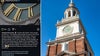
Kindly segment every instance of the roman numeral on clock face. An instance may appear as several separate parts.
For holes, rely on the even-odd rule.
[[[13,11],[15,7],[14,8],[14,4],[12,4],[4,11],[4,15],[7,16]]]
[[[33,15],[32,7],[29,7],[28,10],[28,16],[30,19]]]
[[[21,7],[19,5],[12,3],[10,5],[9,4],[7,4],[9,6],[4,10],[4,14],[5,16],[9,17],[14,20],[13,21],[21,21],[25,19],[21,19],[26,17],[27,19],[32,19],[33,16],[34,16],[33,8],[36,6],[37,4],[33,4],[34,5],[28,6],[28,7],[26,6],[25,8],[23,4],[21,6],[23,6],[23,7]],[[27,13],[28,15],[24,16],[25,13]],[[13,15],[13,16],[10,16]],[[23,7],[24,7],[24,8]]]
[[[15,15],[14,16],[14,21],[19,21],[20,20],[20,16],[22,12],[22,9],[18,8],[18,9]]]

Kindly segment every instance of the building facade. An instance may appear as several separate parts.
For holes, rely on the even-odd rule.
[[[47,45],[48,47],[46,56],[94,56],[94,54],[88,41],[86,36],[86,32],[83,26],[79,16],[80,12],[79,11],[75,6],[75,5],[72,1],[69,3],[69,7],[65,10],[64,14],[64,18],[60,21],[58,21],[56,25],[57,29],[56,35],[56,39],[52,41],[47,42]]]

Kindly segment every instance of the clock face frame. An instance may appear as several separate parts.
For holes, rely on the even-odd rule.
[[[25,21],[31,19],[33,19],[34,15],[34,7],[38,4],[36,3],[4,3],[2,6],[2,12],[5,17],[6,15],[6,19],[10,19],[8,20],[15,22],[20,22]]]
[[[69,25],[65,26],[63,29],[63,33],[68,34],[72,33],[73,29],[74,28]]]

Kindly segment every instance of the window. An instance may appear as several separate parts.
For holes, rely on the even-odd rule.
[[[73,12],[73,16],[75,16],[76,15],[76,11],[74,10]]]

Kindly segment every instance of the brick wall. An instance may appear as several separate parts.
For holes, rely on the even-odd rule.
[[[84,38],[76,40],[74,40],[69,42],[68,47],[68,51],[72,52],[81,53],[83,51],[85,51],[84,40]],[[80,54],[79,56],[86,56],[84,54]]]
[[[75,41],[70,41],[68,45],[68,51],[71,52],[75,52]]]
[[[62,45],[60,44],[58,44],[57,49],[57,54],[61,52]]]
[[[59,53],[61,52],[61,48],[62,48],[61,44],[55,44],[57,45],[52,45],[48,47],[47,56],[54,56]]]
[[[72,52],[81,53],[83,51],[85,51],[84,38],[81,38],[81,39],[69,41],[68,46],[68,51]],[[52,45],[49,46],[48,53],[47,52],[48,55],[46,56],[54,56],[60,53],[62,48],[62,46],[59,42],[58,44]],[[86,56],[84,54],[80,54],[77,56]],[[66,56],[68,55],[63,55]]]
[[[79,52],[81,52],[85,50],[84,42],[84,39],[79,39],[81,40],[77,40],[76,43],[76,50],[77,54]]]
[[[56,52],[56,46],[54,45],[55,46],[50,46],[50,49],[48,54],[50,55],[48,56],[54,56]]]

